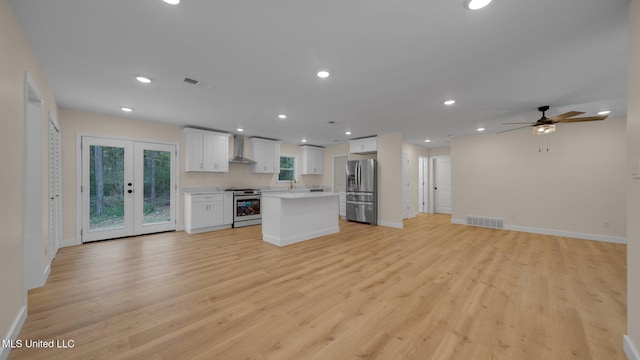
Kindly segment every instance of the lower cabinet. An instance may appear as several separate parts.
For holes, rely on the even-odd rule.
[[[185,231],[190,234],[194,233],[221,229],[230,228],[233,222],[233,214],[232,210],[233,194],[185,194]]]

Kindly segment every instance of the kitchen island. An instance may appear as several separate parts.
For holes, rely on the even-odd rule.
[[[324,192],[316,192],[298,193],[284,193],[262,194],[262,228],[263,240],[278,246],[284,246],[330,234],[339,232],[338,220],[339,214],[339,208],[338,193]]]

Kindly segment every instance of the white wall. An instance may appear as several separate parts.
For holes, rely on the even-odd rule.
[[[378,134],[378,153],[377,151],[378,171],[378,225],[396,227],[400,228],[403,227],[402,218],[402,151],[403,142],[402,133]]]
[[[627,278],[628,304],[628,342],[635,344],[636,349],[640,349],[640,220],[640,180],[631,178],[629,169],[625,169],[625,175],[627,194],[627,235],[628,239],[627,252],[627,261],[628,273]],[[630,166],[632,161],[640,160],[640,0],[631,0],[630,5],[630,32],[628,98],[627,121],[627,143],[628,165]],[[640,359],[640,354],[635,354],[636,359]]]
[[[567,236],[575,235],[588,238],[592,235],[601,240],[624,242],[626,235],[626,150],[625,119],[608,119],[604,121],[573,124],[560,124],[556,133],[549,136],[549,152],[546,152],[546,141],[525,129],[501,134],[469,136],[453,139],[451,147],[452,162],[453,222],[464,221],[468,215],[503,218],[508,226],[529,228],[535,232],[546,230],[565,232]],[[543,140],[543,153],[538,152],[539,140]]]
[[[4,171],[0,177],[0,226],[2,233],[0,240],[0,338],[6,339],[19,329],[20,323],[26,315],[26,293],[24,283],[24,180],[25,143],[24,120],[24,71],[28,72],[44,99],[44,111],[42,121],[43,130],[46,139],[49,112],[57,118],[57,106],[52,92],[33,52],[15,16],[9,1],[0,0],[0,109],[2,109],[2,130],[0,134],[1,166]],[[42,242],[42,250],[46,255],[46,246],[48,242],[48,204],[43,202],[44,232]],[[48,171],[47,164],[42,164],[44,176],[42,180],[43,191],[47,194]],[[0,346],[0,359],[7,355],[7,350]],[[43,148],[43,159],[48,159],[46,144]]]

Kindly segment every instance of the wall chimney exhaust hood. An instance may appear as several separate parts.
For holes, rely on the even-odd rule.
[[[244,164],[256,164],[256,161],[251,159],[243,157],[244,149],[244,136],[240,135],[234,135],[233,140],[234,138],[233,145],[233,157],[229,158],[229,163]]]

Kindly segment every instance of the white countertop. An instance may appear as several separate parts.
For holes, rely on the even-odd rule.
[[[225,193],[225,188],[219,187],[208,187],[204,188],[183,188],[182,190],[183,194],[199,195],[202,194],[218,194]]]
[[[331,188],[326,186],[298,187],[294,187],[293,189],[289,189],[288,186],[271,186],[263,187],[257,186],[253,187],[249,186],[245,188],[253,188],[261,190],[263,195],[274,193],[284,193],[288,194],[293,193],[308,193],[312,190],[316,190],[320,189],[324,190],[328,190]],[[220,194],[225,193],[225,189],[229,187],[201,187],[197,188],[183,188],[182,191],[183,194],[199,195],[206,194]]]
[[[325,197],[338,196],[338,193],[330,192],[291,192],[287,193],[263,193],[262,196],[264,197],[268,197],[286,199],[301,199],[314,198]]]

